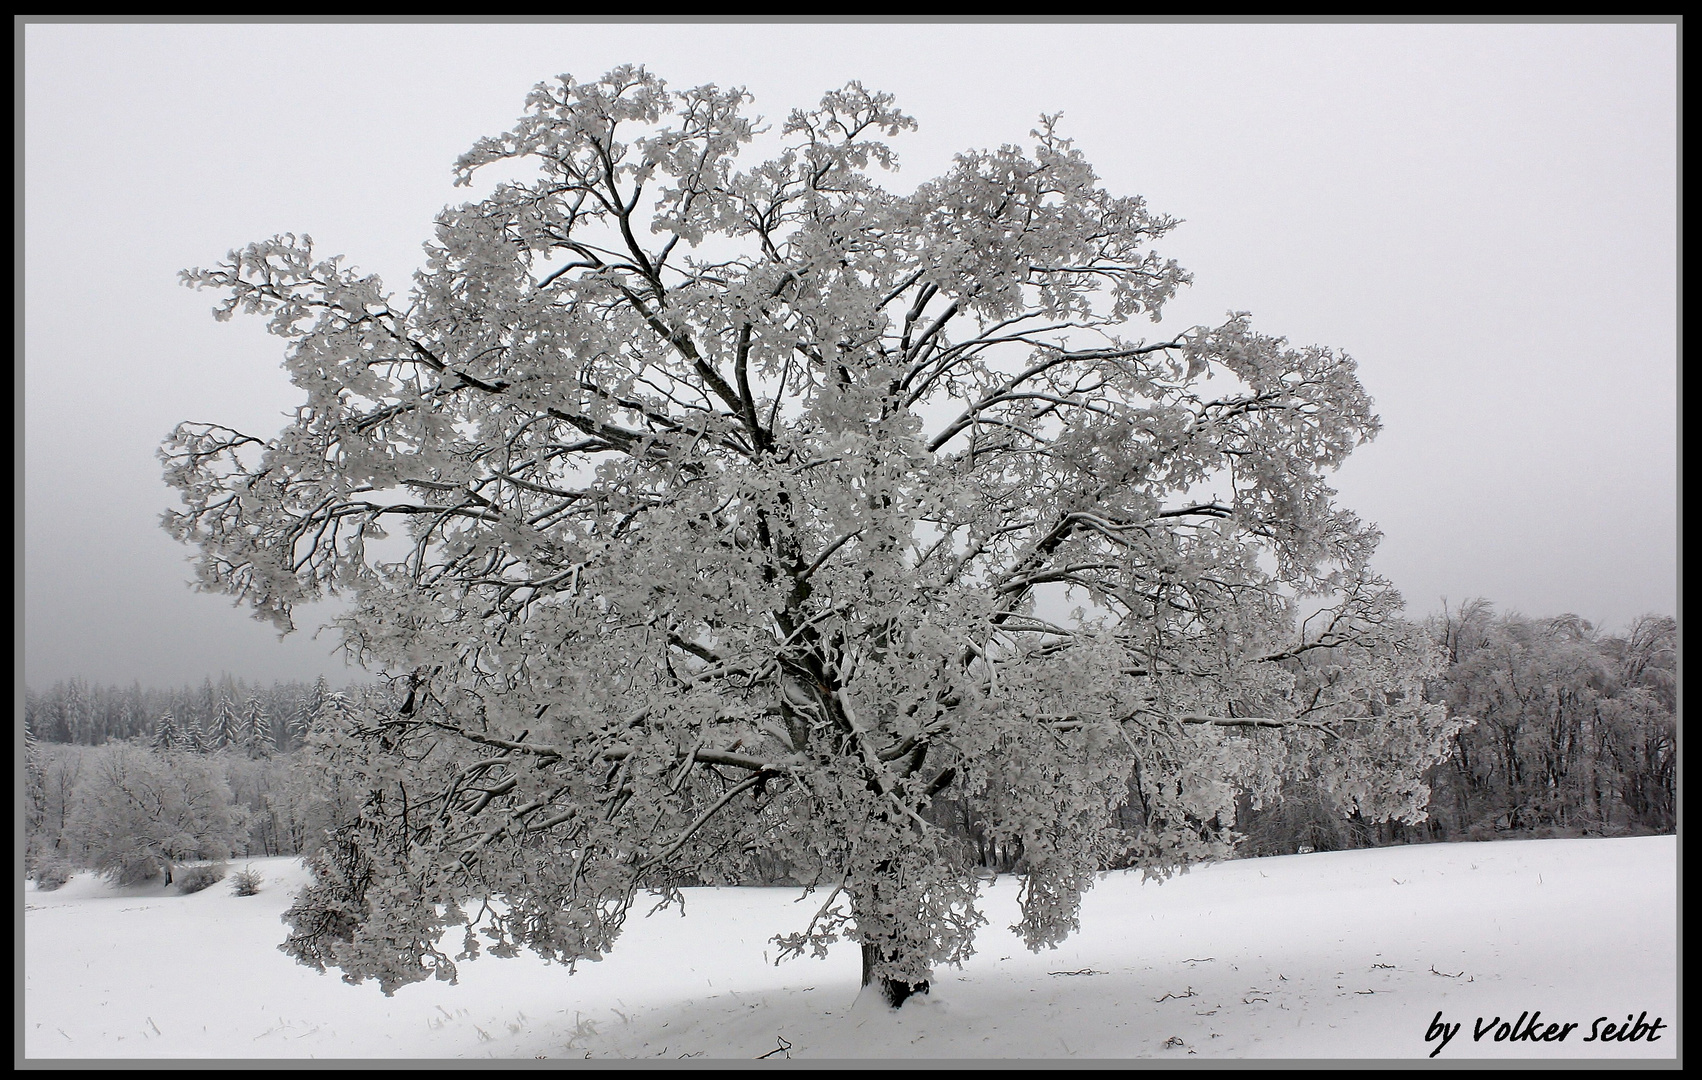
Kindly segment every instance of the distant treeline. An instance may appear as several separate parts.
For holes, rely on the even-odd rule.
[[[128,687],[97,685],[75,678],[58,682],[42,693],[26,688],[24,720],[27,732],[38,741],[90,745],[129,739],[166,742],[167,746],[209,750],[257,738],[273,750],[292,750],[300,745],[301,737],[332,692],[325,677],[313,682],[273,682],[270,687],[225,675],[216,682],[209,677],[197,688],[153,689],[134,682]],[[379,692],[375,686],[352,683],[340,692],[360,698]]]
[[[1604,634],[1573,614],[1541,619],[1497,612],[1480,598],[1427,620],[1431,633],[1448,658],[1444,673],[1427,687],[1427,697],[1474,721],[1456,736],[1448,759],[1430,769],[1429,819],[1417,825],[1367,823],[1325,791],[1302,782],[1291,784],[1280,802],[1256,811],[1247,806],[1239,822],[1247,855],[1263,855],[1429,841],[1532,837],[1610,836],[1674,832],[1676,825],[1677,703],[1677,623],[1673,618],[1646,614],[1620,634]]]

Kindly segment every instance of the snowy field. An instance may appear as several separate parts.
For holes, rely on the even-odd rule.
[[[1426,1057],[1442,1042],[1435,1020],[1459,1025],[1440,1058],[1674,1058],[1677,1048],[1676,839],[1658,837],[1421,846],[1240,861],[1204,867],[1160,885],[1123,872],[1103,875],[1084,903],[1083,930],[1054,951],[1030,955],[1005,927],[1015,919],[1016,881],[1004,877],[987,889],[977,955],[963,968],[937,971],[933,993],[892,1014],[858,995],[858,950],[842,943],[829,958],[772,964],[772,934],[801,928],[815,906],[785,889],[687,889],[687,911],[634,916],[612,955],[573,974],[527,956],[462,963],[460,985],[421,982],[385,998],[373,983],[353,987],[295,964],[275,948],[285,932],[278,918],[306,875],[295,859],[253,860],[266,879],[259,896],[235,898],[227,881],[188,897],[153,886],[118,890],[87,874],[45,894],[25,883],[24,1055],[29,1058],[780,1057],[1213,1058]],[[1662,1024],[1654,1041],[1584,1041],[1629,1015]],[[1579,1024],[1561,1040],[1507,1040],[1522,1014],[1539,1012],[1535,1033],[1559,1033],[1549,1022]]]

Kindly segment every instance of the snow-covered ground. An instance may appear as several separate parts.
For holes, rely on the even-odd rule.
[[[977,955],[962,968],[937,971],[933,992],[892,1013],[859,996],[857,948],[840,944],[829,958],[772,964],[772,934],[801,928],[815,906],[788,889],[687,889],[687,906],[644,919],[638,907],[612,955],[573,974],[528,956],[462,963],[460,984],[416,983],[387,998],[371,983],[355,987],[296,965],[275,948],[285,932],[278,919],[306,875],[295,859],[254,860],[266,879],[259,896],[236,898],[227,881],[189,897],[152,886],[119,890],[87,874],[45,894],[25,883],[24,1053],[29,1058],[759,1057],[1308,1058],[1424,1058],[1441,1042],[1435,1021],[1460,1025],[1440,1057],[1674,1058],[1678,967],[1674,837],[1421,846],[1240,861],[1200,868],[1160,885],[1123,873],[1105,874],[1083,904],[1082,931],[1057,950],[1031,955],[1005,927],[1015,919],[1016,881],[1005,877],[986,889]],[[1662,1024],[1656,1041],[1583,1041],[1628,1016]],[[1558,1042],[1495,1041],[1536,1011],[1538,1035],[1552,1022],[1580,1025]]]

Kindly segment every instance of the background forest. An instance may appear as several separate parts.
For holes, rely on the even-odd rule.
[[[1497,613],[1487,601],[1475,600],[1428,619],[1427,628],[1448,657],[1448,668],[1427,689],[1428,698],[1473,721],[1456,735],[1449,757],[1429,770],[1429,820],[1418,826],[1363,821],[1335,792],[1316,784],[1292,783],[1275,802],[1258,807],[1244,797],[1235,827],[1240,855],[1254,856],[1418,842],[1671,833],[1675,827],[1677,739],[1676,620],[1644,615],[1621,633],[1603,633],[1573,614],[1544,619]],[[177,862],[311,853],[329,829],[355,809],[363,794],[339,789],[314,762],[315,735],[398,705],[384,685],[278,682],[267,688],[227,676],[180,689],[93,686],[77,678],[25,693],[27,873],[46,889],[81,867],[105,872],[125,884],[171,874]],[[1021,848],[985,834],[983,824],[966,812],[946,823],[977,845],[988,867],[1006,871],[1021,865]],[[788,881],[787,867],[756,861],[762,885]]]

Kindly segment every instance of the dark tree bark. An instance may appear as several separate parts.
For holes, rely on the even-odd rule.
[[[931,984],[926,980],[914,983],[904,982],[881,976],[879,989],[889,1006],[898,1009],[910,996],[918,994],[927,995]],[[862,947],[862,985],[867,986],[876,981],[873,971],[880,958],[878,945],[863,942]]]

